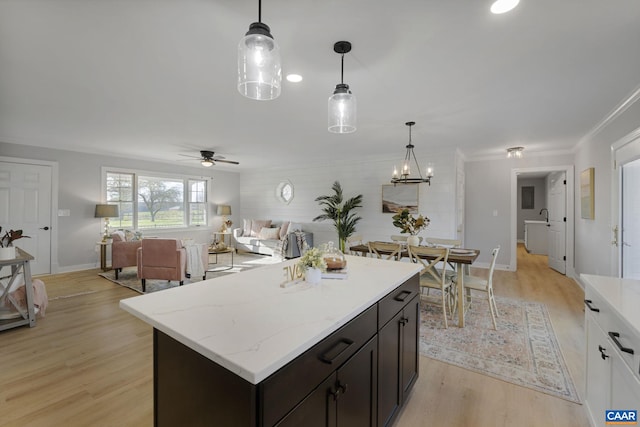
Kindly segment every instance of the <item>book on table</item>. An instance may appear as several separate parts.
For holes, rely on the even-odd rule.
[[[342,269],[328,270],[327,271],[322,273],[321,277],[324,279],[346,279],[348,276],[348,272],[346,267]]]

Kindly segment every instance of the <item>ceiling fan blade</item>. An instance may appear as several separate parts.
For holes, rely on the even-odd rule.
[[[178,155],[187,158],[185,159],[180,159],[182,160],[186,160],[193,159],[198,160],[202,158],[198,157],[195,157],[191,155],[189,155],[178,153]]]
[[[215,159],[215,162],[227,163],[232,164],[239,165],[239,163],[240,162],[227,160]]]

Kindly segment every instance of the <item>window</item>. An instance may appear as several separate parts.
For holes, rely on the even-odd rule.
[[[149,174],[137,174],[133,172],[123,172],[107,171],[105,185],[107,203],[119,205],[120,217],[111,221],[114,227],[119,228],[150,229],[168,229],[207,225],[207,180],[178,177],[156,176]]]

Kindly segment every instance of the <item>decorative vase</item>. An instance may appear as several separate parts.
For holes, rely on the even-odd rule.
[[[0,248],[0,260],[11,260],[16,258],[16,254],[15,247],[11,246],[7,247],[4,247]]]
[[[305,271],[305,281],[311,285],[315,285],[319,284],[321,280],[322,272],[320,269],[314,268],[307,268]]]
[[[420,241],[418,236],[412,235],[411,235],[407,237],[407,245],[412,246],[419,246]]]

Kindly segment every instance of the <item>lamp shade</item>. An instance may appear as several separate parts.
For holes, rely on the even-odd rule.
[[[230,205],[218,205],[217,210],[217,215],[223,216],[227,215],[231,215],[231,209]]]
[[[102,204],[96,204],[95,211],[95,218],[104,218],[119,217],[119,210],[118,205]]]

